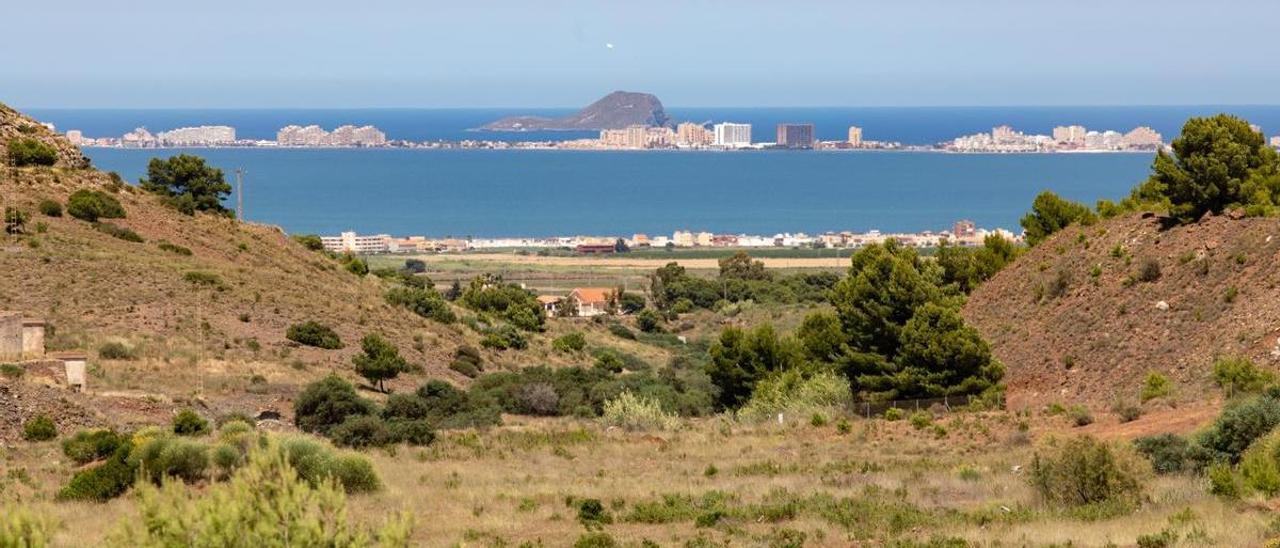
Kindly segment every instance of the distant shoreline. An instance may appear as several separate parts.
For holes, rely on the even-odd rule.
[[[663,148],[642,149],[622,148],[578,148],[547,146],[517,146],[513,142],[512,146],[495,147],[475,146],[374,146],[360,147],[338,146],[295,146],[207,145],[136,147],[89,145],[82,145],[81,149],[90,150],[170,151],[175,150],[259,150],[273,151],[336,150],[364,151],[387,150],[427,151],[554,152],[595,153],[716,153],[799,153],[844,154],[873,153],[966,155],[971,156],[1065,155],[1124,154],[1154,154],[1156,150],[1054,150],[1032,151],[963,151],[921,146],[907,146],[902,148],[798,149],[774,148]]]

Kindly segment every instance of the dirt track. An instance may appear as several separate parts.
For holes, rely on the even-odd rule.
[[[675,256],[668,258],[624,258],[615,256],[549,257],[503,253],[484,253],[480,254],[451,255],[447,254],[418,256],[427,263],[440,262],[471,261],[515,264],[540,265],[554,267],[580,267],[630,269],[655,269],[674,261],[689,269],[719,269],[718,260],[709,258],[682,258]],[[804,268],[845,268],[848,264],[849,258],[829,258],[759,258],[767,268],[793,269]]]

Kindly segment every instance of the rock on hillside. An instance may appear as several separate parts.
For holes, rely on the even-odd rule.
[[[1006,364],[1010,408],[1035,407],[1052,402],[1083,402],[1102,407],[1122,399],[1135,402],[1147,372],[1160,372],[1176,382],[1178,399],[1203,399],[1217,394],[1211,376],[1215,356],[1231,354],[1245,355],[1274,370],[1280,363],[1280,262],[1280,219],[1212,217],[1191,225],[1162,230],[1158,217],[1134,214],[1086,227],[1072,226],[1039,245],[972,293],[963,314],[991,342],[995,355]]]
[[[614,91],[571,116],[555,119],[533,116],[519,116],[504,118],[486,125],[480,129],[495,131],[587,130],[620,129],[633,125],[656,126],[666,126],[670,121],[661,102],[657,97],[651,94],[621,91]]]
[[[89,167],[89,161],[82,153],[79,148],[73,145],[38,122],[16,111],[0,102],[0,144],[6,144],[11,140],[21,138],[33,138],[53,147],[58,151],[58,167],[74,169],[83,169]],[[0,146],[0,156],[4,155],[4,148]]]

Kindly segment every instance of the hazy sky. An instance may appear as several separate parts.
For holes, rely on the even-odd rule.
[[[440,2],[425,0],[64,0],[12,2],[3,7],[4,37],[0,42],[0,100],[19,107],[373,107],[580,106],[613,89],[654,92],[669,106],[1041,105],[1050,104],[1272,104],[1280,102],[1280,7],[1277,0],[1089,0],[671,1],[535,0]]]

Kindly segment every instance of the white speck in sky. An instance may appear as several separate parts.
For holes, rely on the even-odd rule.
[[[614,44],[612,43],[606,43],[605,46],[606,48],[611,50],[614,49]]]

